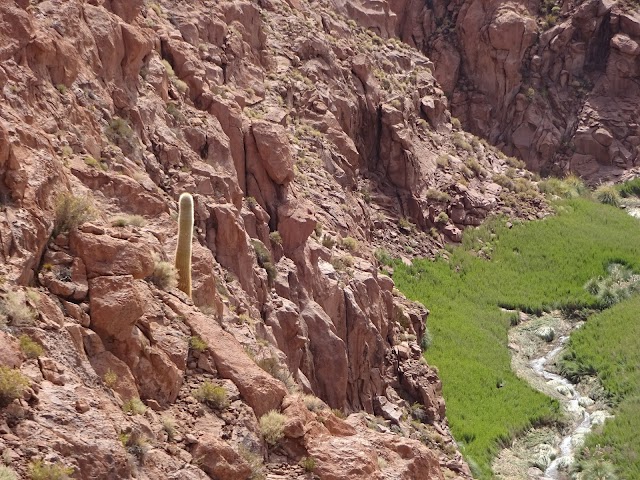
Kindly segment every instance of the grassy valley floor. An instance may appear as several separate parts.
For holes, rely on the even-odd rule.
[[[394,276],[397,285],[408,297],[427,305],[431,311],[429,322],[433,342],[426,355],[429,362],[438,367],[441,375],[451,428],[477,478],[491,478],[491,460],[502,444],[506,444],[518,433],[532,426],[557,421],[561,415],[558,403],[534,390],[511,371],[506,331],[514,320],[514,314],[504,312],[501,308],[537,313],[553,309],[602,308],[605,302],[585,289],[585,284],[591,279],[606,275],[607,266],[612,263],[624,264],[636,271],[640,271],[640,222],[617,208],[580,198],[561,202],[556,205],[558,214],[543,220],[508,227],[504,221],[496,220],[466,234],[462,246],[450,250],[445,259],[416,261],[410,268],[397,263]],[[617,430],[625,430],[638,420],[625,417],[623,413],[638,407],[629,391],[640,391],[632,379],[627,381],[624,393],[627,399],[620,404],[621,413],[601,433],[613,442],[627,442],[626,436]],[[594,350],[576,340],[571,345],[574,350],[573,365],[579,369],[583,360],[594,371],[604,368],[595,357],[582,360],[585,350]],[[634,335],[627,339],[631,353],[620,361],[620,370],[637,368],[640,337]],[[608,360],[607,346],[602,346],[597,358]],[[581,332],[587,338],[600,333],[588,328]],[[625,322],[635,321],[635,329],[640,320],[631,313]],[[621,309],[638,299],[621,302],[615,309]],[[619,321],[624,331],[624,319]],[[614,309],[600,314],[605,316]]]

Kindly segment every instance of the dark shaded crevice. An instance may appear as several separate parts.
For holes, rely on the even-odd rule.
[[[587,49],[585,61],[585,72],[592,72],[597,71],[604,72],[608,61],[610,50],[610,41],[613,35],[611,23],[611,12],[609,11],[603,18],[598,29],[593,38],[589,43]]]

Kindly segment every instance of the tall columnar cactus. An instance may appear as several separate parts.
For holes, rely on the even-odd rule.
[[[191,280],[192,237],[194,222],[194,207],[192,195],[188,193],[182,193],[179,199],[179,218],[178,216],[179,228],[178,240],[175,258],[175,266],[179,274],[178,288],[184,292],[191,298],[192,289]]]

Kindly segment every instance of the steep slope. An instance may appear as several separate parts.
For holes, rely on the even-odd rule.
[[[373,256],[428,254],[448,240],[459,241],[461,229],[497,212],[531,218],[544,215],[544,203],[521,164],[455,127],[427,58],[397,41],[384,41],[327,5],[298,2],[240,2],[44,1],[34,5],[20,0],[0,4],[0,166],[3,213],[1,220],[4,328],[0,364],[19,369],[30,381],[24,393],[3,398],[0,427],[0,452],[23,476],[38,458],[74,467],[74,478],[296,478],[305,474],[297,461],[310,456],[319,478],[469,478],[469,473],[448,430],[438,374],[420,358],[427,310],[402,298]],[[187,190],[195,199],[192,300],[174,287],[165,260],[171,260],[177,243],[176,201]],[[285,415],[276,446],[268,444],[263,416],[275,408]],[[34,352],[24,334],[45,349]]]
[[[640,16],[637,3],[591,0],[582,2],[475,0],[420,2],[409,0],[395,0],[386,2],[348,2],[344,8],[385,38],[395,36],[421,50],[434,61],[436,77],[451,102],[451,110],[468,130],[487,139],[508,153],[524,159],[530,169],[544,173],[562,174],[571,171],[593,181],[617,177],[640,164],[640,132],[636,118],[640,99]]]

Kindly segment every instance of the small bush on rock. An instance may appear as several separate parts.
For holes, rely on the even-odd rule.
[[[103,380],[105,385],[109,388],[113,388],[116,386],[118,379],[118,375],[110,369],[104,374]]]
[[[189,344],[192,349],[200,353],[204,351],[208,348],[208,345],[201,337],[197,336],[192,336],[189,340]]]
[[[341,242],[342,247],[352,252],[356,251],[358,248],[358,241],[354,238],[349,236],[342,239]]]
[[[282,238],[281,234],[277,231],[274,231],[269,234],[270,241],[274,244],[278,245],[282,245]]]
[[[29,468],[29,473],[31,480],[68,480],[75,470],[71,467],[68,467],[60,463],[46,464],[41,460],[35,460],[30,463]]]
[[[111,222],[112,226],[117,227],[125,227],[131,225],[131,226],[140,227],[145,226],[146,222],[145,218],[139,215],[124,215],[126,216],[115,217]]]
[[[20,347],[24,354],[29,358],[36,358],[43,355],[44,351],[43,347],[26,334],[22,334],[19,338]]]
[[[277,274],[277,270],[275,266],[270,252],[260,241],[256,240],[252,240],[251,242],[254,249],[259,266],[265,269],[269,281],[272,282],[276,278]]]
[[[6,466],[2,465],[0,465],[0,480],[18,480],[18,478],[16,472],[12,469]]]
[[[177,430],[177,426],[175,420],[170,417],[165,416],[161,418],[163,429],[167,434],[167,439],[169,442],[173,441]]]
[[[312,472],[316,467],[316,462],[314,458],[312,457],[304,457],[300,460],[299,464],[305,471],[306,472]]]
[[[610,205],[618,207],[620,203],[620,196],[617,189],[613,186],[601,186],[596,189],[595,194],[597,200],[601,203]]]
[[[36,318],[37,314],[26,302],[26,297],[23,291],[13,291],[5,294],[0,302],[0,324],[10,323],[15,326],[20,326],[33,324]]]
[[[21,374],[20,371],[4,366],[0,366],[0,409],[12,402],[15,398],[20,398],[30,383],[28,378]]]
[[[124,413],[130,413],[134,415],[141,415],[145,413],[147,408],[142,401],[138,398],[132,398],[124,403],[122,409]]]
[[[57,199],[55,205],[55,221],[53,231],[53,238],[61,233],[65,233],[76,228],[80,225],[95,218],[96,213],[92,203],[88,196],[75,196],[70,193],[63,193]]]
[[[259,423],[261,432],[265,441],[272,446],[276,445],[284,436],[284,425],[286,417],[273,409],[261,417]]]
[[[328,408],[326,404],[319,398],[313,395],[304,394],[302,397],[303,402],[308,410],[312,412],[323,410]]]
[[[147,279],[159,288],[165,290],[175,288],[178,283],[178,272],[174,265],[165,261],[156,261],[152,275]]]
[[[229,400],[227,390],[222,386],[213,384],[209,381],[205,381],[194,393],[194,397],[199,401],[206,404],[216,410],[223,410],[227,408],[229,404]]]

